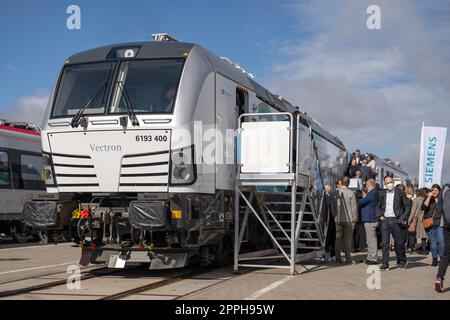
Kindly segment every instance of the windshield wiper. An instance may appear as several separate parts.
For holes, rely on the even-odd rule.
[[[128,115],[130,119],[133,126],[139,126],[140,124],[138,120],[134,111],[134,108],[132,104],[127,90],[125,84],[121,80],[117,81],[117,84],[122,86],[122,89],[121,94],[123,95],[125,103],[126,106],[128,111]]]
[[[88,108],[91,104],[97,97],[99,93],[103,93],[107,86],[107,82],[106,81],[101,83],[96,87],[85,105],[81,108],[78,111],[74,116],[71,121],[71,126],[74,128],[78,127],[80,123],[80,121],[86,108]]]

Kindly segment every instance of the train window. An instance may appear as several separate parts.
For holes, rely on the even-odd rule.
[[[86,114],[104,114],[109,90],[111,86],[113,72],[115,68],[116,63],[94,63],[92,64],[86,64],[69,66],[65,67],[59,86],[54,107],[52,113],[52,117],[57,117],[72,116],[76,114],[80,108],[84,106],[92,99],[91,103],[84,112]]]
[[[43,170],[42,158],[38,156],[22,154],[21,157],[21,174],[22,180],[29,181],[42,181],[42,168]]]
[[[8,153],[3,151],[0,151],[0,187],[10,186],[10,170]]]
[[[310,170],[311,162],[310,164],[311,154],[311,139],[310,135],[309,128],[300,123],[299,127],[299,131],[298,152],[299,150],[298,157],[298,172],[302,174],[308,175]]]
[[[184,61],[181,59],[172,59],[168,60],[125,61],[121,64],[118,79],[124,85],[116,87],[110,113],[125,113],[128,111],[123,92],[122,92],[125,87],[125,93],[129,96],[133,109],[134,113],[146,113],[159,114],[172,113],[175,101]]]
[[[236,105],[238,113],[238,117],[239,116],[247,112],[248,108],[248,93],[243,89],[239,87],[237,87],[236,90]]]
[[[347,154],[342,150],[335,145],[331,143],[320,135],[313,131],[313,136],[315,144],[317,148],[317,154],[319,162],[321,175],[323,180],[324,184],[328,184],[332,185],[332,181],[337,178],[337,173],[345,170]]]

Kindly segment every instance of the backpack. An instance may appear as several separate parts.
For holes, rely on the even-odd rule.
[[[440,204],[443,209],[445,222],[448,224],[450,224],[450,183],[449,183],[445,185],[442,190],[442,196],[440,200],[441,203]]]

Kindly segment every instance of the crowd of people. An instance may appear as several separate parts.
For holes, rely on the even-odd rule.
[[[385,189],[381,189],[374,179],[375,175],[376,164],[373,156],[364,158],[358,149],[354,154],[348,169],[347,175],[340,178],[336,184],[336,191],[332,192],[332,186],[325,186],[325,195],[322,207],[326,216],[330,217],[326,244],[327,260],[332,263],[343,264],[353,264],[357,263],[352,257],[352,251],[368,251],[364,262],[369,265],[381,264],[380,270],[384,271],[389,270],[390,250],[395,252],[397,267],[406,268],[408,264],[407,253],[427,253],[429,247],[432,257],[431,266],[438,268],[435,284],[436,291],[443,292],[443,282],[447,267],[450,261],[450,183],[442,187],[436,183],[431,189],[421,188],[416,190],[411,186],[406,186],[402,184],[395,185],[392,177],[388,175],[384,177],[384,183]],[[349,188],[350,179],[357,179],[357,184],[356,192]],[[381,247],[381,263],[378,253]]]

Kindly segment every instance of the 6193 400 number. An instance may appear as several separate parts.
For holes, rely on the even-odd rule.
[[[153,135],[155,136],[149,135],[136,135],[135,138],[137,142],[153,142],[151,141],[160,142],[167,142],[168,138],[167,136],[163,135]]]

